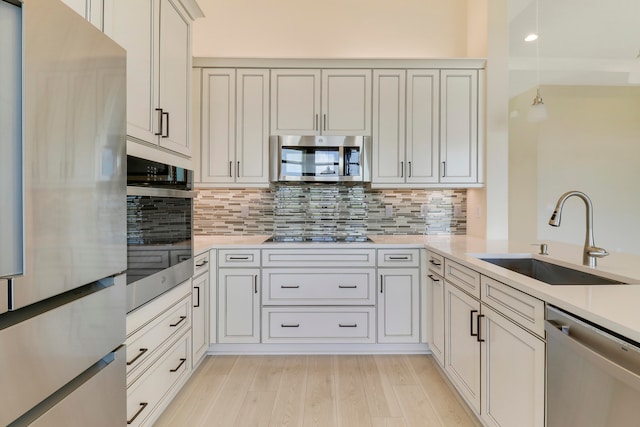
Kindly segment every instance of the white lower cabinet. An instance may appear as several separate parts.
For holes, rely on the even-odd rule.
[[[444,279],[440,276],[432,273],[428,275],[427,287],[428,295],[428,309],[427,316],[429,320],[427,327],[430,327],[430,333],[429,346],[435,360],[443,367],[445,362],[444,358],[445,352],[445,314],[444,310],[445,304],[445,292]]]
[[[445,283],[445,371],[458,390],[475,412],[480,413],[480,394],[481,390],[480,359],[480,344],[478,336],[478,317],[480,313],[480,302],[449,283]]]
[[[484,317],[480,333],[483,340],[481,348],[481,381],[483,388],[481,395],[481,416],[486,425],[505,427],[515,426],[524,427],[543,427],[545,423],[545,342],[524,330],[489,307],[483,306],[482,311]]]
[[[260,343],[260,281],[261,273],[259,268],[219,268],[218,273],[218,343]]]
[[[378,322],[378,343],[416,343],[420,342],[419,323],[419,268],[384,268],[378,270],[379,279],[378,310],[377,316]]]
[[[209,324],[208,320],[209,310],[209,291],[210,287],[209,262],[209,251],[197,256],[194,261],[195,265],[194,277],[192,283],[192,303],[191,307],[192,315],[192,367],[195,368],[205,355],[209,344]]]

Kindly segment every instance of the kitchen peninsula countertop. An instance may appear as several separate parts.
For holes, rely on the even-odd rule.
[[[582,265],[582,246],[548,241],[548,255],[538,255],[539,244],[521,243],[509,241],[496,241],[468,236],[381,235],[370,235],[372,242],[368,243],[264,243],[270,236],[196,236],[194,245],[196,254],[215,247],[241,247],[254,246],[260,248],[327,247],[424,247],[522,291],[636,341],[640,343],[640,256],[615,252],[605,258],[599,259],[597,268],[590,268]],[[514,257],[529,256],[571,268],[611,278],[629,284],[617,285],[549,285],[478,259],[484,255]]]

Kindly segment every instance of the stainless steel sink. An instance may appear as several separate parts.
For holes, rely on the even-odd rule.
[[[485,261],[551,285],[601,285],[624,284],[622,282],[572,269],[532,258],[479,258]]]

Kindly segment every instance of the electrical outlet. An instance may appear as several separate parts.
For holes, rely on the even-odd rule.
[[[391,205],[385,205],[385,216],[386,218],[390,218],[393,217],[393,206]]]

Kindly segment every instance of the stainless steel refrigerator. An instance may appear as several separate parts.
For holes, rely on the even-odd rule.
[[[69,426],[118,426],[126,423],[126,393],[124,351],[126,306],[125,278],[122,272],[126,270],[126,166],[125,162],[126,104],[125,51],[115,43],[58,0],[0,0],[0,425]]]

